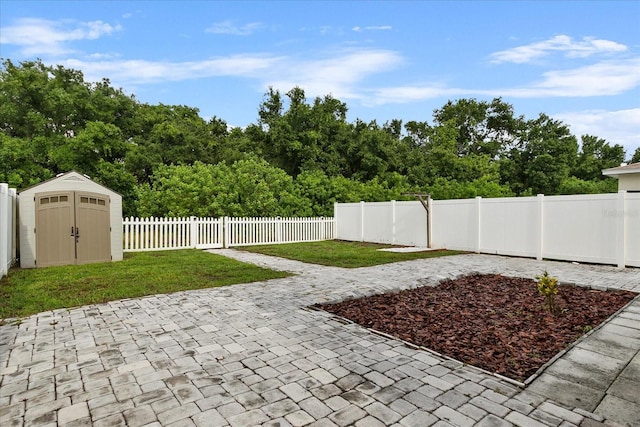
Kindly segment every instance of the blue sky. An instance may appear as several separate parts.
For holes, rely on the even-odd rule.
[[[380,124],[392,119],[432,121],[432,112],[450,99],[471,98],[488,101],[497,96],[514,106],[516,114],[535,119],[541,111],[568,124],[575,135],[593,134],[624,146],[629,157],[640,144],[640,1],[536,1],[463,1],[375,1],[285,1],[181,1],[27,1],[3,0],[0,4],[0,56],[16,62],[37,59],[81,70],[89,82],[106,77],[144,103],[182,104],[198,108],[205,119],[215,115],[235,127],[257,122],[259,105],[269,85],[284,93],[296,86],[302,87],[310,98],[331,94],[349,106],[348,119],[376,120]]]

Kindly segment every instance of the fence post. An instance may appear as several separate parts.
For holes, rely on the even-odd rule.
[[[334,216],[332,223],[331,221],[331,240],[338,239],[338,231],[337,220]]]
[[[199,245],[198,221],[198,217],[192,216],[190,218],[190,247],[195,248]]]
[[[626,231],[625,227],[626,211],[626,190],[619,190],[618,193],[616,211],[616,218],[617,222],[616,226],[617,244],[616,258],[617,260],[617,268],[624,269],[626,262]]]
[[[9,248],[10,258],[10,262],[12,265],[16,262],[17,252],[17,238],[18,220],[17,211],[18,199],[17,190],[14,188],[9,188],[10,212],[10,216],[11,226],[10,235],[11,243]]]
[[[8,184],[4,183],[0,183],[0,277],[3,277],[7,272],[7,261],[8,257],[7,248],[7,243],[10,238],[9,231],[8,213],[11,205],[10,206],[11,201],[9,197],[9,193]]]
[[[544,246],[544,194],[537,194],[536,201],[536,206],[537,216],[536,220],[537,232],[537,237],[536,239],[537,245],[536,260],[543,260]]]
[[[229,218],[225,216],[222,218],[223,222],[223,245],[224,249],[229,247],[230,235]]]
[[[392,199],[391,204],[391,209],[392,213],[391,217],[392,223],[392,236],[391,243],[395,245],[396,239],[396,201]]]
[[[276,216],[276,242],[278,243],[282,242],[282,219],[279,215],[277,218]]]
[[[433,242],[432,236],[434,235],[432,234],[433,228],[433,205],[431,196],[429,195],[428,199],[427,200],[428,207],[427,216],[427,246],[428,248],[432,248]]]
[[[123,226],[123,251],[126,252],[128,248],[127,243],[127,217],[124,217],[123,220],[122,224]]]
[[[477,229],[476,236],[476,245],[475,243],[476,248],[475,252],[480,254],[481,250],[481,205],[482,197],[478,196],[474,199],[476,200],[476,231]]]
[[[332,238],[335,239],[337,238],[337,226],[336,226],[338,219],[337,221],[338,215],[338,202],[334,202],[333,217],[334,221],[333,228]]]
[[[360,205],[360,223],[361,227],[360,233],[361,237],[360,241],[363,242],[365,237],[364,234],[364,221],[365,215],[364,217],[365,202],[361,200]]]

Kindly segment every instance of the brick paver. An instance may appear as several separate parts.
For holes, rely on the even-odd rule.
[[[17,321],[8,320],[0,328],[0,426],[73,425],[143,425],[298,426],[421,426],[439,425],[478,426],[597,425],[622,414],[633,422],[640,418],[640,402],[627,392],[637,385],[640,362],[639,303],[633,305],[562,358],[565,364],[583,365],[603,355],[602,371],[617,374],[616,384],[598,391],[592,405],[605,416],[553,398],[546,386],[560,383],[568,389],[581,377],[551,370],[525,390],[491,375],[340,320],[324,312],[310,309],[310,305],[419,286],[431,286],[441,280],[476,271],[532,278],[546,269],[563,282],[640,291],[640,270],[481,255],[467,255],[406,262],[352,270],[312,265],[233,250],[220,250],[221,254],[276,269],[296,272],[297,276],[265,282],[155,296],[42,313]],[[584,393],[600,386],[600,378],[592,376],[586,386],[572,389]]]

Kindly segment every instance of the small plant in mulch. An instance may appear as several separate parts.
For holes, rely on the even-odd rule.
[[[556,277],[550,276],[546,270],[542,275],[536,276],[535,277],[537,280],[537,287],[539,292],[545,299],[545,307],[550,313],[555,314],[559,312],[558,308],[555,302],[555,297],[558,293],[558,281]]]

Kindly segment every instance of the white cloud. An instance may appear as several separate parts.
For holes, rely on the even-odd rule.
[[[618,61],[607,61],[583,67],[567,70],[545,72],[541,81],[522,88],[506,89],[500,92],[502,95],[527,98],[538,97],[578,97],[607,96],[620,94],[630,90],[640,85],[640,57]]]
[[[121,30],[122,28],[120,25],[112,26],[110,24],[99,21],[94,21],[81,24],[81,28],[74,32],[78,39],[87,39],[91,40],[99,38],[103,35],[107,35],[112,33],[112,32]]]
[[[92,53],[94,54],[90,54],[86,55],[86,58],[93,60],[102,60],[115,59],[120,57],[122,55],[115,53]]]
[[[392,26],[386,25],[382,26],[366,26],[364,27],[356,26],[352,28],[352,31],[356,32],[371,31],[387,31],[392,30]]]
[[[352,99],[363,98],[357,84],[368,76],[393,69],[403,62],[403,58],[395,52],[384,50],[365,50],[346,50],[331,58],[300,61],[290,58],[284,63],[272,70],[264,81],[264,85],[284,90],[297,86],[304,88],[306,96],[323,96],[329,93],[338,98]]]
[[[265,26],[261,23],[256,22],[250,23],[240,26],[235,25],[232,21],[227,20],[221,22],[215,23],[204,31],[208,33],[236,35],[245,36],[250,35],[263,28]]]
[[[87,81],[99,81],[103,78],[108,78],[117,85],[124,86],[217,77],[237,77],[250,78],[258,81],[261,89],[271,86],[285,92],[296,86],[302,87],[308,96],[323,96],[329,93],[338,98],[355,99],[363,97],[358,86],[361,81],[371,75],[389,70],[402,63],[403,59],[395,52],[383,50],[345,50],[326,58],[314,59],[302,59],[291,57],[267,55],[236,55],[200,61],[178,62],[135,60],[101,60],[99,56],[94,60],[70,59],[58,62],[66,67],[81,70]]]
[[[336,31],[332,26],[324,25],[326,26],[321,26],[319,29],[319,33],[322,35],[326,35],[331,34],[336,32]]]
[[[515,63],[526,63],[530,61],[550,54],[556,52],[562,52],[568,57],[578,58],[588,57],[596,54],[619,53],[627,50],[627,46],[613,41],[598,39],[591,37],[585,37],[580,41],[574,41],[570,36],[564,35],[559,35],[547,40],[496,52],[491,55],[491,62],[496,63],[510,62]]]
[[[68,46],[70,42],[82,40],[94,40],[106,35],[109,35],[122,29],[120,25],[113,25],[100,21],[79,22],[73,21],[53,21],[37,18],[23,18],[17,20],[14,25],[7,26],[0,29],[0,44],[5,44],[21,46],[23,55],[28,56],[46,55],[55,56],[72,52],[72,48]]]
[[[62,61],[62,65],[71,68],[82,70],[87,81],[98,81],[105,77],[116,83],[123,85],[127,84],[156,83],[164,81],[177,81],[209,77],[228,76],[255,76],[271,68],[282,59],[276,57],[241,55],[236,55],[228,57],[200,61],[182,62],[157,62],[142,60],[88,61],[73,59]]]
[[[541,80],[521,87],[494,88],[486,89],[451,87],[441,83],[418,84],[393,87],[385,87],[374,90],[362,101],[367,105],[380,105],[394,103],[398,104],[402,103],[417,102],[436,98],[456,96],[478,96],[523,98],[586,97],[619,95],[640,86],[640,57],[626,60],[613,62],[605,62],[568,70],[545,72]]]
[[[341,27],[337,27],[329,25],[319,25],[321,26],[305,27],[299,27],[297,31],[304,33],[318,33],[323,36],[338,36],[343,35],[345,30]]]
[[[426,85],[405,86],[381,88],[373,91],[371,96],[364,101],[365,105],[373,106],[394,103],[398,104],[423,101],[425,100],[443,97],[460,95],[469,92],[462,89],[450,88],[445,85],[434,84]]]
[[[572,133],[579,137],[586,134],[593,135],[606,140],[611,144],[619,144],[624,147],[628,158],[632,156],[634,152],[640,145],[640,108],[633,108],[615,111],[591,110],[553,114],[554,118],[562,121],[566,124],[570,126]]]

